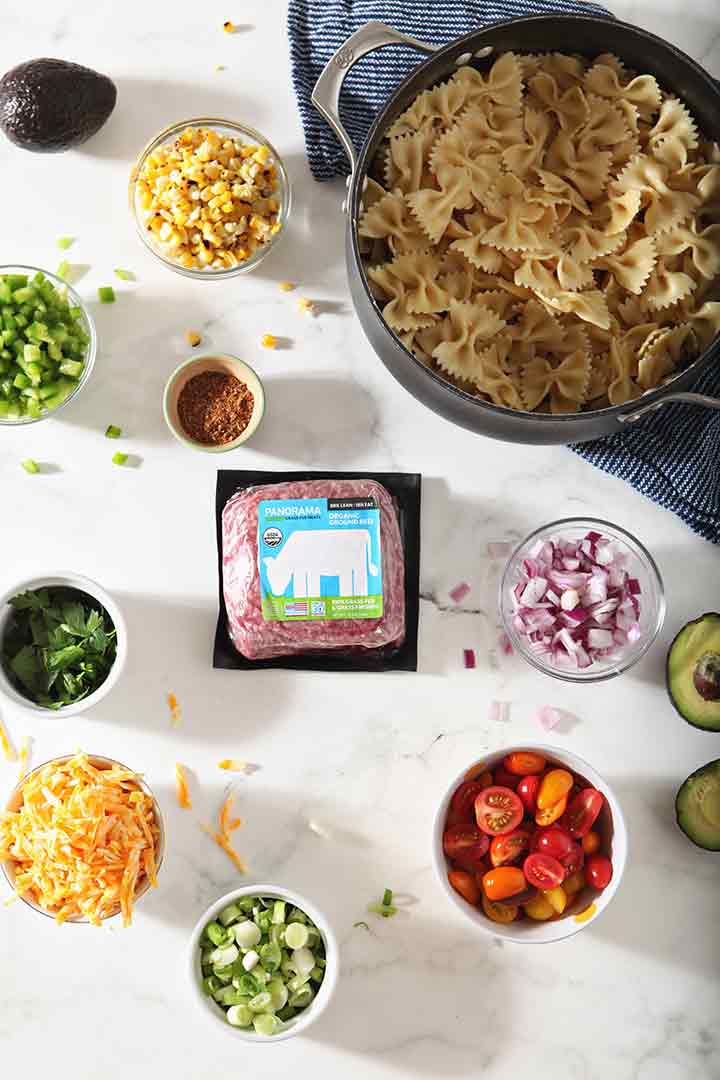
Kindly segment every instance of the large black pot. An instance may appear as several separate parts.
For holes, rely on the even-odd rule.
[[[720,141],[720,87],[702,68],[680,50],[652,34],[617,20],[580,16],[533,16],[493,25],[471,33],[441,48],[411,38],[378,21],[370,22],[353,34],[328,62],[315,87],[311,100],[339,136],[353,167],[348,178],[346,256],[351,295],[365,333],[385,366],[412,395],[441,416],[475,432],[507,441],[538,444],[566,443],[589,440],[616,432],[669,402],[687,402],[720,409],[720,401],[685,391],[709,365],[720,357],[720,338],[668,383],[647,393],[633,403],[563,416],[522,412],[495,406],[454,387],[412,355],[383,321],[381,311],[370,290],[359,249],[357,227],[365,178],[387,129],[421,91],[448,77],[460,63],[479,62],[507,50],[529,53],[563,49],[593,58],[606,51],[616,54],[631,69],[655,75],[662,87],[675,93],[687,105],[707,137]],[[374,122],[359,156],[340,120],[338,104],[341,87],[348,70],[365,53],[390,45],[407,45],[429,54],[401,85]]]

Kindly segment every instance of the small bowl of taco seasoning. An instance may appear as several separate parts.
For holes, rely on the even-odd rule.
[[[226,452],[244,444],[256,431],[263,417],[265,405],[263,385],[255,371],[243,361],[231,355],[222,354],[192,357],[179,365],[169,378],[164,391],[163,409],[166,422],[173,435],[186,446],[209,452]]]

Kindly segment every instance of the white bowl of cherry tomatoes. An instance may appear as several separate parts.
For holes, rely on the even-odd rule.
[[[482,930],[497,937],[520,943],[546,943],[570,937],[591,923],[605,909],[619,887],[627,860],[627,831],[621,807],[611,788],[589,764],[570,752],[543,745],[521,745],[488,754],[452,781],[437,811],[433,828],[433,862],[438,879],[450,901]]]

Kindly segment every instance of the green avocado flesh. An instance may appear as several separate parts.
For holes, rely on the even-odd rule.
[[[690,840],[700,847],[712,851],[720,851],[720,758],[707,764],[689,776],[679,789],[676,799],[676,809],[677,823]]]
[[[670,697],[677,710],[688,723],[704,730],[720,732],[720,613],[706,613],[698,619],[686,624],[676,637],[669,650],[667,662],[667,686]]]

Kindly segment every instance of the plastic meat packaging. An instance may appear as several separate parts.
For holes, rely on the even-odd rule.
[[[255,667],[276,666],[336,670],[417,669],[420,476],[403,474],[268,473],[222,470],[218,473],[217,508],[220,608],[214,655],[214,667]]]

